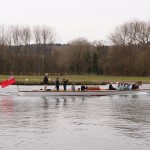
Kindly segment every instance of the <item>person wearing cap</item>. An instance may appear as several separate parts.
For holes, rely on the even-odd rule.
[[[43,79],[44,89],[45,90],[47,90],[48,80],[48,73],[45,73],[45,75]]]

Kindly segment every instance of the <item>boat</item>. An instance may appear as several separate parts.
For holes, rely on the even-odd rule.
[[[121,91],[117,90],[112,90],[105,89],[101,90],[93,90],[77,91],[61,91],[51,90],[43,91],[45,90],[40,90],[24,91],[19,91],[18,94],[20,96],[105,96],[116,95],[120,95],[137,94],[142,92],[146,93],[150,93],[150,89],[145,89],[129,90],[125,90]]]

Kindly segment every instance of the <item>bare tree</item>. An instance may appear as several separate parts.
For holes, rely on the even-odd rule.
[[[84,70],[86,72],[88,69],[89,71],[89,67],[91,64],[90,65],[91,60],[90,56],[89,52],[90,54],[91,44],[84,38],[80,38],[76,39],[68,43],[69,45],[69,50],[68,52],[69,56],[68,58],[70,62],[70,67],[72,71],[76,74],[81,73],[83,73]]]
[[[39,68],[41,68],[40,65],[41,67],[40,63],[41,65],[40,61],[41,63],[40,57],[41,43],[41,27],[39,26],[34,26],[33,29],[33,39],[35,40],[36,48],[36,60],[35,64],[36,68],[36,73],[39,74],[39,73],[41,69]]]
[[[6,26],[2,25],[0,27],[0,55],[1,53],[0,57],[1,71],[2,72],[6,71],[5,70],[5,63],[6,53],[5,49],[6,43],[5,31],[5,27]]]
[[[122,59],[118,59],[118,63],[123,67],[125,71],[124,75],[131,75],[140,74],[142,73],[138,73],[138,66],[142,66],[140,65],[143,64],[143,70],[141,67],[141,72],[148,72],[146,68],[147,68],[146,65],[148,61],[146,60],[148,54],[150,33],[150,28],[149,23],[135,20],[136,21],[131,21],[126,23],[121,26],[116,28],[115,32],[110,34],[109,39],[110,37],[110,40],[114,46],[114,50],[119,49],[119,51],[122,53],[118,53],[117,57]],[[124,60],[123,64],[121,63],[122,61],[123,60]],[[145,74],[147,73],[143,73],[141,74]]]
[[[30,50],[29,52],[30,47],[31,33],[30,27],[28,26],[22,26],[21,31],[20,29],[20,34],[21,42],[23,46],[22,47],[22,57],[23,55],[22,63],[22,67],[25,75],[26,74],[31,70],[29,65],[27,65],[29,61],[27,57],[28,54],[30,54]]]
[[[43,63],[44,68],[44,72],[50,71],[50,66],[51,68],[50,64],[52,63],[51,58],[52,48],[52,44],[54,44],[56,36],[54,35],[56,35],[54,31],[51,27],[43,26],[41,28],[41,40],[43,48],[43,59],[44,65]]]

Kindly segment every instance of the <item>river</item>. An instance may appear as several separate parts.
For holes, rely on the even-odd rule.
[[[17,96],[18,87],[13,85],[4,89],[0,89],[0,93],[4,95],[0,97],[0,149],[5,150],[113,150],[150,150],[150,93],[141,93],[134,95],[115,96],[89,97],[25,97]],[[20,86],[19,89],[26,89],[41,88],[40,86]],[[145,87],[150,87],[150,85],[145,85]]]

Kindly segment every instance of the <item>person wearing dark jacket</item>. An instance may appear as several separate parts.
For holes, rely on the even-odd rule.
[[[132,89],[138,89],[139,87],[138,83],[134,83],[133,85],[132,83]]]
[[[68,82],[68,79],[65,79],[64,77],[63,82],[64,91],[66,91],[66,87]]]
[[[48,73],[45,73],[45,75],[43,79],[44,89],[45,90],[47,90],[48,80]]]
[[[112,83],[110,83],[109,86],[109,90],[118,90],[112,86]]]
[[[60,82],[58,77],[55,82],[55,85],[58,92],[59,90],[59,88]]]
[[[87,89],[85,85],[83,83],[81,86],[81,91],[85,91]]]

